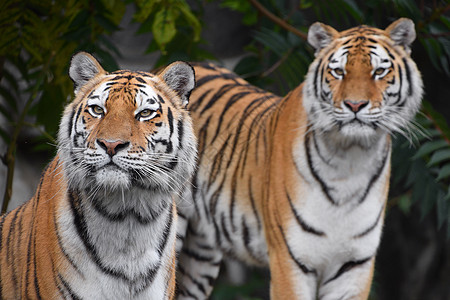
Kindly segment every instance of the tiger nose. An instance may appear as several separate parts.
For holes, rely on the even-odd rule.
[[[367,100],[357,101],[345,100],[344,102],[344,106],[345,105],[349,108],[354,112],[356,113],[366,106],[368,105],[369,101]]]
[[[96,141],[99,146],[105,150],[106,150],[107,154],[111,157],[113,156],[119,151],[126,148],[129,144],[129,142],[124,142],[119,140],[117,141],[110,142],[103,139],[97,139],[97,141]]]

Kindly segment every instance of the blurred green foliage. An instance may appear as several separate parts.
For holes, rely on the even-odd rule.
[[[40,133],[31,146],[37,151],[54,152],[55,138],[63,107],[71,98],[73,87],[67,73],[70,57],[78,51],[87,51],[99,59],[105,69],[111,71],[119,68],[114,57],[121,57],[118,49],[110,40],[108,36],[120,30],[120,23],[125,13],[127,4],[136,6],[134,21],[141,24],[138,33],[151,32],[153,36],[148,52],[160,52],[159,66],[177,59],[187,60],[191,58],[199,60],[212,57],[209,53],[199,48],[201,27],[200,21],[184,0],[139,0],[126,2],[121,0],[73,0],[63,1],[41,0],[5,0],[0,2],[0,95],[3,101],[0,102],[0,114],[7,122],[0,125],[0,138],[8,145],[6,154],[1,153],[1,159],[8,169],[2,211],[5,212],[12,192],[12,184],[18,139],[25,127],[32,127]]]

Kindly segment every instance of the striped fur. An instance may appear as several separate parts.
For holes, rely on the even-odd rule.
[[[194,85],[194,72],[186,63],[177,62],[168,67],[158,76],[142,72],[119,71],[107,74],[93,57],[86,53],[79,53],[73,57],[69,73],[75,84],[76,97],[66,108],[60,125],[58,154],[43,173],[37,192],[30,201],[0,218],[0,299],[172,299],[174,295],[176,258],[175,251],[177,216],[175,199],[194,170],[196,153],[196,142],[190,118],[185,108],[189,94]]]
[[[225,69],[208,64],[195,65],[197,85],[191,96],[190,108],[199,142],[199,167],[193,178],[192,190],[186,192],[186,198],[194,204],[179,206],[179,227],[177,247],[179,253],[178,299],[205,299],[210,293],[224,254],[253,265],[268,266],[271,272],[271,299],[367,299],[370,288],[375,258],[380,239],[390,174],[391,132],[407,133],[407,127],[420,106],[422,83],[420,75],[409,55],[409,47],[415,36],[414,25],[410,20],[400,19],[384,30],[362,26],[339,32],[318,22],[310,28],[308,40],[316,50],[316,57],[310,68],[305,82],[282,98],[255,87]]]

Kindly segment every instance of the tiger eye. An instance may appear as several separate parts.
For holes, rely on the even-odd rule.
[[[92,108],[92,110],[95,114],[100,115],[104,114],[104,111],[102,107],[101,109],[101,107],[97,105],[93,105]]]
[[[340,76],[344,75],[344,70],[340,68],[336,68],[335,70],[334,68],[334,73],[335,71],[336,75]]]
[[[152,111],[148,109],[145,109],[139,113],[140,117],[145,117],[143,118],[148,117],[151,115]]]
[[[384,74],[382,73],[386,70],[383,68],[377,68],[374,73],[375,75],[379,75]]]

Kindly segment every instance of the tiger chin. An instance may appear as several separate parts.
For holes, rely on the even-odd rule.
[[[186,109],[190,93],[195,83],[193,68],[186,63],[174,62],[158,75],[145,72],[117,71],[108,74],[91,54],[80,52],[72,58],[69,74],[75,85],[75,98],[65,109],[59,129],[57,155],[44,171],[35,195],[29,202],[3,216],[0,221],[1,238],[0,255],[0,299],[173,299],[175,284],[175,250],[177,215],[175,201],[194,170],[197,144],[190,117]]]
[[[406,135],[411,133],[411,122],[420,106],[422,94],[422,78],[410,55],[410,46],[415,38],[414,23],[408,19],[398,19],[384,30],[366,26],[360,26],[339,32],[327,25],[316,23],[309,28],[308,41],[315,49],[315,59],[310,66],[305,81],[283,98],[255,87],[226,69],[209,64],[194,64],[197,82],[189,105],[199,142],[198,168],[192,180],[192,187],[185,197],[194,205],[180,208],[177,250],[180,251],[177,283],[180,299],[206,299],[210,293],[224,256],[230,256],[251,265],[269,267],[271,276],[270,291],[271,299],[329,300],[342,299],[367,299],[371,286],[376,254],[380,241],[390,176],[391,134],[397,132]]]

